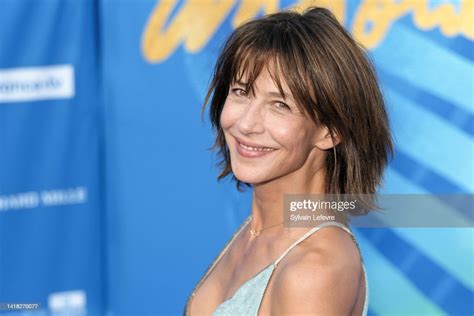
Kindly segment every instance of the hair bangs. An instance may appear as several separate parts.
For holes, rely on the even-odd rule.
[[[250,42],[247,47],[242,47],[232,58],[229,77],[231,78],[230,85],[237,83],[241,83],[245,85],[245,89],[250,92],[251,96],[255,94],[255,82],[263,70],[267,71],[282,97],[286,99],[289,93],[298,109],[314,119],[314,115],[310,115],[311,104],[307,103],[315,101],[308,98],[308,85],[311,81],[308,76],[304,71],[303,62],[300,63],[299,68],[296,72],[299,76],[291,76],[295,71],[295,63],[291,56],[292,52],[281,48],[285,45],[281,42],[281,38],[274,37],[272,42],[267,42],[268,46],[264,47],[252,46]],[[284,82],[289,89],[284,89]]]

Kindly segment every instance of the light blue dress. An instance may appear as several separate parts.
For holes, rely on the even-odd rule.
[[[238,288],[233,296],[220,304],[213,313],[212,316],[240,316],[244,315],[253,316],[257,316],[262,299],[266,288],[269,282],[271,276],[275,268],[288,252],[302,241],[323,227],[328,226],[336,226],[340,227],[353,236],[354,241],[356,241],[350,229],[346,226],[338,222],[332,221],[327,221],[309,230],[289,247],[286,250],[278,259],[271,263],[250,279],[245,282]],[[219,256],[214,262],[203,279],[207,276],[229,247],[229,246],[236,237],[251,220],[251,214],[233,236]],[[366,316],[368,307],[368,293],[369,291],[366,270],[362,260],[365,283],[365,298],[362,316]]]

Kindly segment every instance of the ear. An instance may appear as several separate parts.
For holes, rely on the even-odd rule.
[[[315,146],[322,150],[327,150],[332,148],[341,142],[341,141],[340,137],[336,131],[333,131],[333,137],[331,137],[331,134],[329,130],[326,126],[322,126],[317,134],[317,136],[315,142]]]

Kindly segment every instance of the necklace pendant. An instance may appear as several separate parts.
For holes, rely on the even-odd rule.
[[[258,230],[250,229],[250,234],[255,237],[259,235],[260,233],[260,231]]]

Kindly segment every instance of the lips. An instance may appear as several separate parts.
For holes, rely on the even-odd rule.
[[[244,141],[238,138],[235,138],[237,143],[236,145],[237,149],[237,151],[241,156],[249,158],[260,157],[261,157],[270,153],[276,150],[275,148],[268,147],[262,146],[258,144],[250,142]]]

